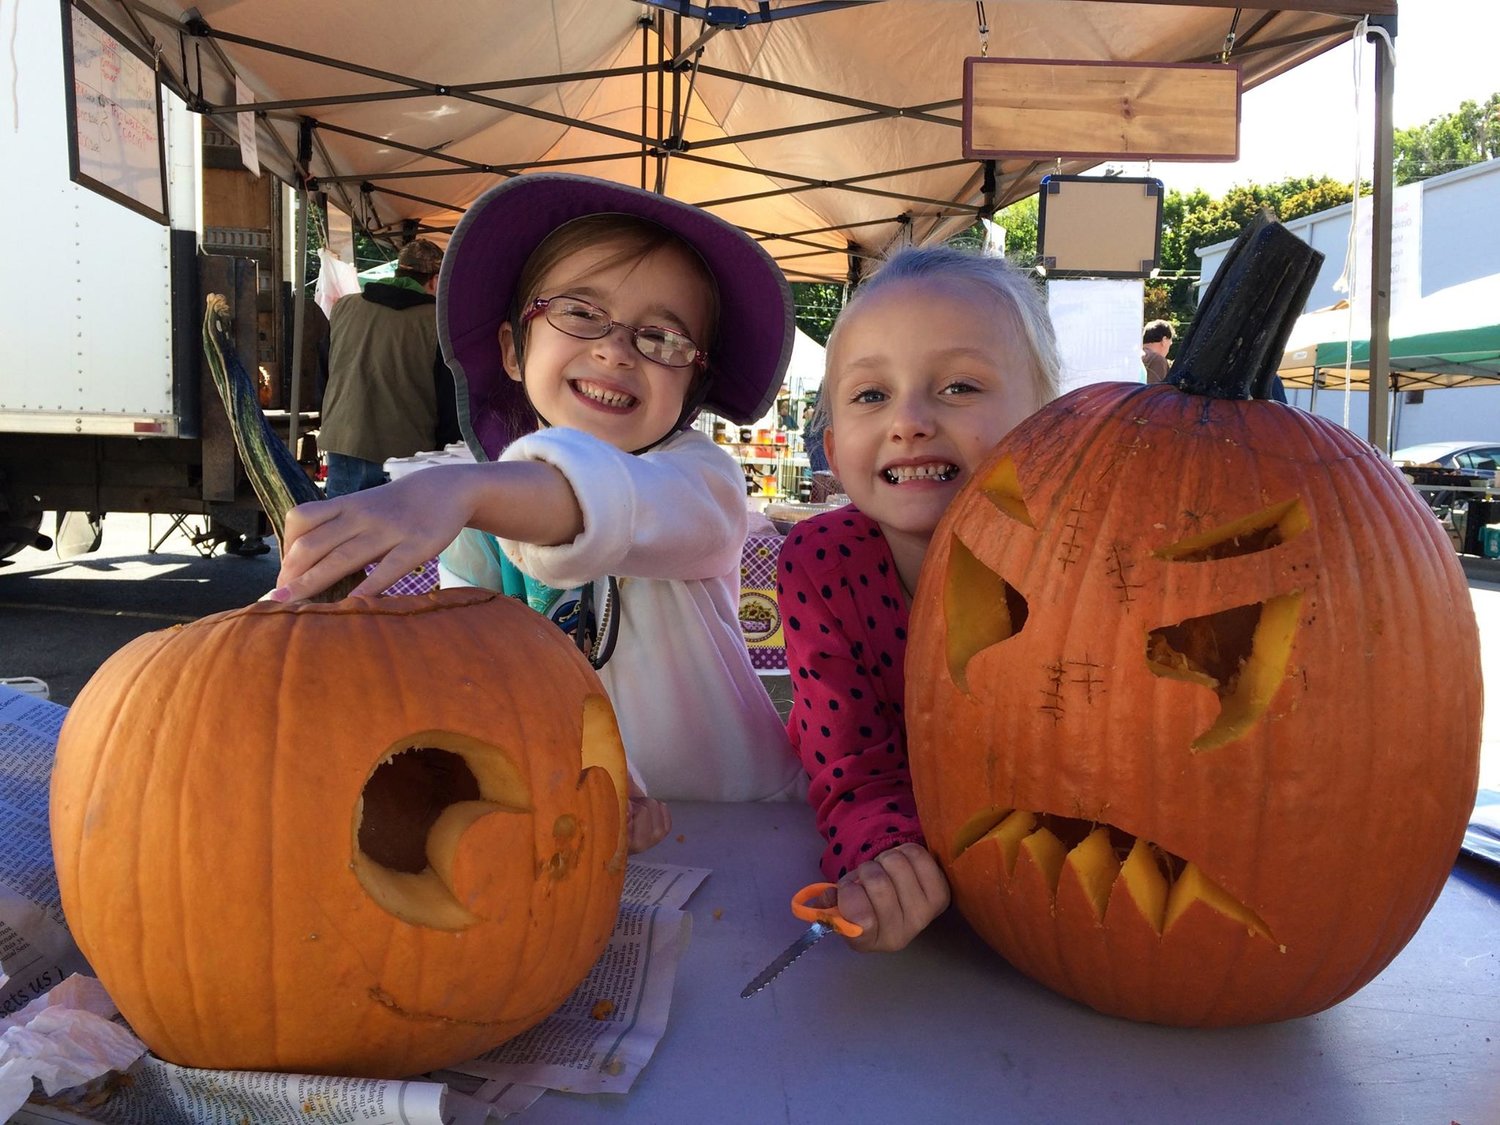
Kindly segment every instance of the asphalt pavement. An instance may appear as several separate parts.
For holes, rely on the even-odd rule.
[[[280,561],[272,539],[270,552],[249,558],[228,554],[220,547],[207,557],[192,543],[191,534],[202,529],[205,520],[195,516],[163,539],[172,523],[172,517],[112,512],[104,518],[101,549],[65,560],[54,550],[27,549],[0,561],[0,678],[28,676],[44,680],[54,701],[69,706],[83,685],[106,658],[136,636],[253,602],[273,588]],[[48,516],[41,531],[53,533]]]

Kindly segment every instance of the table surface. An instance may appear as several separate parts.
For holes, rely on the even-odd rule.
[[[1272,1025],[1211,1031],[1168,1028],[1109,1018],[1051,992],[1011,969],[950,912],[900,954],[858,955],[833,936],[816,945],[761,993],[741,1000],[740,989],[805,927],[787,911],[790,893],[815,877],[819,842],[809,809],[800,804],[673,803],[674,833],[642,858],[713,869],[688,904],[693,934],[679,966],[667,1032],[630,1094],[618,1096],[549,1093],[522,1115],[529,1122],[830,1122],[1066,1122],[1361,1123],[1412,1122],[1484,1125],[1500,1118],[1500,869],[1462,858],[1423,927],[1385,972],[1348,1000],[1318,1015]]]

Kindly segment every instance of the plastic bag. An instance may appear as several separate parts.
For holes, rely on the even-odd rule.
[[[345,262],[326,247],[320,247],[318,252],[320,265],[314,293],[315,302],[325,315],[331,318],[333,307],[341,297],[360,292],[358,273],[353,265]]]

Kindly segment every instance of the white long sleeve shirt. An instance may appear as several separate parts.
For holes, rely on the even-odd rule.
[[[788,741],[784,726],[751,664],[738,620],[741,556],[749,522],[741,470],[728,455],[699,431],[682,431],[647,453],[632,456],[580,431],[558,428],[528,434],[504,450],[500,461],[540,460],[562,471],[577,496],[585,530],[570,543],[550,547],[499,539],[501,548],[518,569],[551,587],[570,588],[610,574],[618,578],[620,625],[615,651],[599,673],[614,707],[630,762],[648,794],[657,798],[727,801],[800,798],[806,791],[805,774]],[[442,584],[502,588],[500,565],[480,533],[469,530],[441,555]]]

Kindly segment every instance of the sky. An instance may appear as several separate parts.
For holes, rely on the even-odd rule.
[[[1288,177],[1325,175],[1349,183],[1355,177],[1357,147],[1361,177],[1370,178],[1374,101],[1374,43],[1362,43],[1362,76],[1356,86],[1356,49],[1352,43],[1333,50],[1243,95],[1239,161],[1221,164],[1124,164],[1124,175],[1155,175],[1168,190],[1188,191],[1198,186],[1216,197],[1235,184],[1277,182]],[[1463,100],[1482,101],[1500,90],[1500,0],[1401,0],[1397,30],[1393,120],[1396,129],[1419,125],[1457,110]]]

